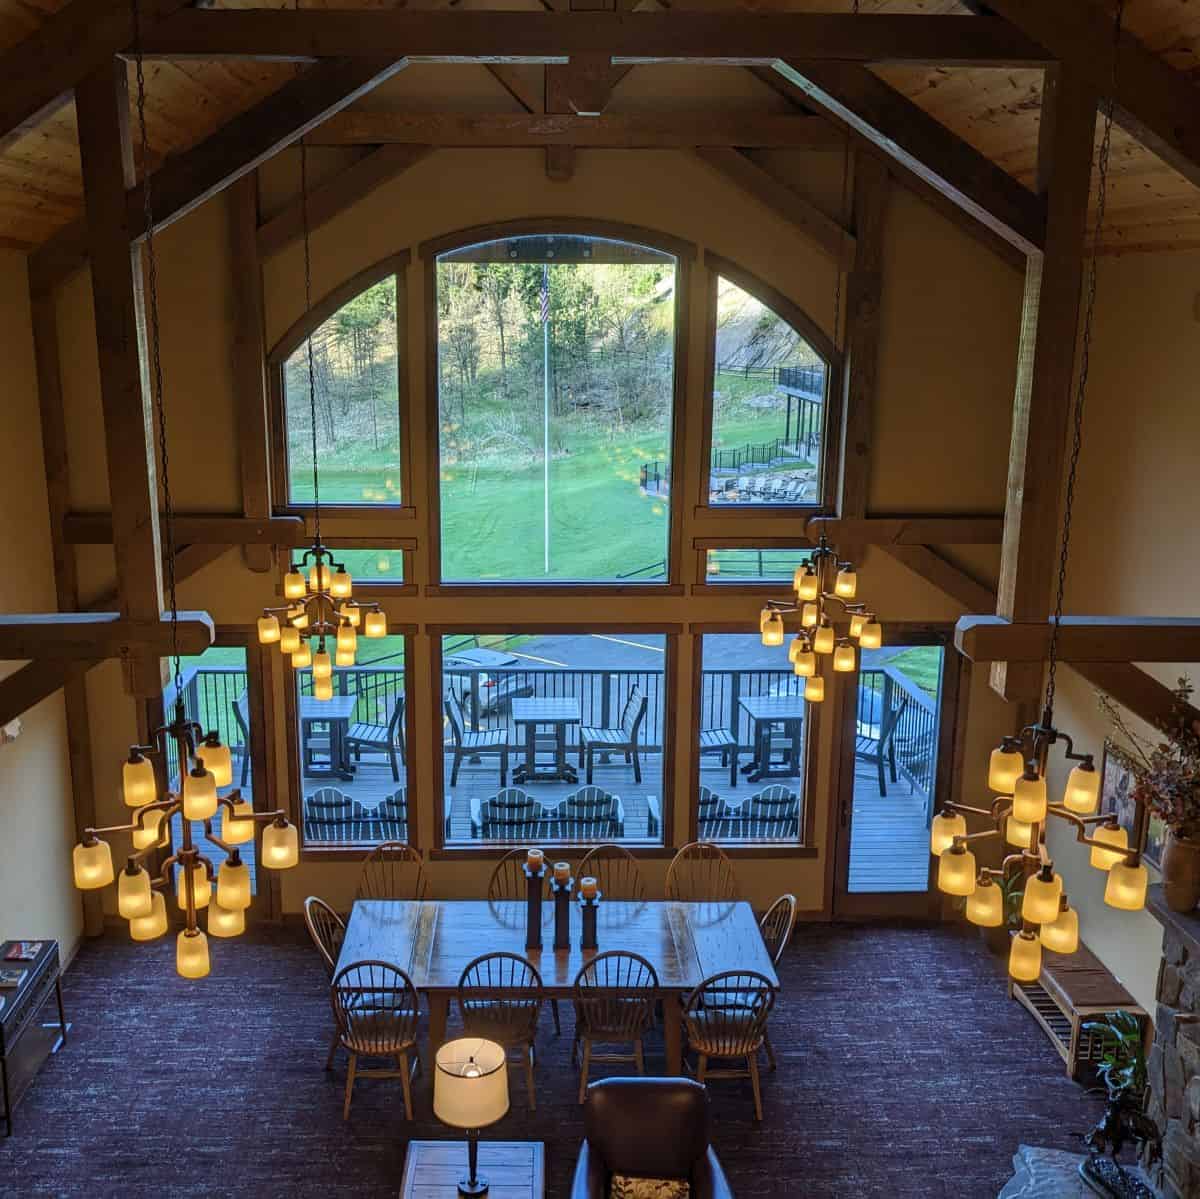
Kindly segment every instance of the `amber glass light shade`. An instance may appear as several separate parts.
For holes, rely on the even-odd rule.
[[[940,853],[937,886],[943,893],[959,896],[969,896],[976,890],[976,862],[974,854],[965,848],[952,846]]]
[[[197,745],[196,756],[213,776],[217,787],[229,786],[232,781],[232,755],[229,747],[219,742],[211,743],[206,740]]]
[[[1005,838],[1008,844],[1021,848],[1032,849],[1032,824],[1019,820],[1010,814],[1007,818],[1005,824]]]
[[[336,642],[337,653],[355,653],[357,646],[357,633],[353,625],[348,621],[344,621],[338,628]]]
[[[157,797],[157,784],[152,761],[139,753],[125,761],[122,770],[124,804],[132,808],[137,808],[154,801]]]
[[[212,888],[203,861],[194,864],[191,869],[195,898],[195,910],[200,910],[208,906],[210,901]],[[176,879],[177,905],[181,911],[187,909],[187,882],[181,867]]]
[[[298,599],[304,597],[306,590],[304,576],[298,571],[285,573],[283,587],[285,599]]]
[[[872,619],[864,623],[859,638],[860,646],[864,649],[877,649],[882,647],[882,630],[879,622]]]
[[[802,606],[801,613],[801,626],[804,628],[816,628],[819,618],[819,609],[817,604],[812,602],[807,602]]]
[[[939,856],[952,845],[954,836],[965,836],[967,832],[966,817],[959,813],[941,812],[934,816],[931,826],[930,847],[932,855]]]
[[[313,684],[313,697],[319,701],[327,701],[331,699],[333,694],[332,678],[315,678]]]
[[[291,665],[296,669],[300,669],[311,666],[312,660],[312,654],[310,645],[306,642],[301,642],[297,649],[291,655]]]
[[[312,666],[312,675],[315,680],[328,679],[332,677],[332,660],[327,650],[319,650],[313,655]]]
[[[216,813],[218,802],[216,781],[212,773],[199,765],[185,776],[183,788],[183,815],[186,820],[200,821],[209,819]]]
[[[862,613],[855,613],[850,616],[849,627],[849,636],[856,639],[860,637],[863,629],[867,621],[866,615]]]
[[[133,873],[123,869],[118,880],[118,911],[121,917],[129,920],[150,915],[152,910],[152,892],[150,876],[144,868],[138,866]]]
[[[1062,878],[1056,874],[1051,874],[1049,878],[1043,877],[1047,872],[1043,871],[1027,879],[1025,885],[1021,911],[1023,919],[1031,923],[1040,924],[1052,923],[1059,914],[1062,891]]]
[[[298,861],[298,829],[289,822],[282,826],[272,823],[263,830],[261,860],[263,866],[272,869],[285,869],[295,866]]]
[[[1091,838],[1122,849],[1128,848],[1128,833],[1122,826],[1099,825],[1092,830]],[[1097,846],[1092,846],[1090,856],[1090,863],[1093,867],[1103,870],[1109,870],[1119,863],[1125,861],[1126,855],[1122,852],[1112,852]]]
[[[825,625],[816,629],[812,639],[813,650],[818,654],[831,654],[834,648],[835,640],[835,634],[832,626]]]
[[[814,675],[806,678],[804,698],[808,703],[819,703],[825,700],[825,685],[823,677]]]
[[[1022,931],[1012,938],[1009,962],[1009,974],[1014,980],[1022,982],[1034,982],[1039,978],[1041,967],[1041,943],[1037,934]]]
[[[233,937],[245,932],[245,909],[226,909],[217,904],[212,904],[208,910],[207,923],[208,934],[217,937]]]
[[[177,971],[182,977],[190,979],[199,979],[207,976],[210,971],[210,965],[207,938],[203,932],[183,930],[177,935],[177,946],[176,965]]]
[[[343,603],[339,609],[339,615],[348,622],[355,630],[359,627],[361,619],[361,611],[355,604]]]
[[[1148,885],[1148,874],[1146,866],[1140,862],[1135,865],[1125,861],[1115,863],[1110,870],[1104,893],[1104,902],[1110,906],[1121,910],[1138,911],[1144,909]]]
[[[75,886],[82,890],[95,890],[110,884],[114,878],[111,849],[108,843],[102,840],[96,839],[90,844],[81,843],[75,846],[73,852],[73,869]]]
[[[796,676],[810,678],[816,674],[816,657],[812,651],[808,650],[793,660],[793,671]]]
[[[244,863],[227,860],[218,869],[216,903],[225,910],[237,910],[249,907],[252,899],[249,867]]]
[[[989,761],[988,788],[996,794],[1012,795],[1017,782],[1024,772],[1025,766],[1021,753],[1016,750],[996,749],[992,750]]]
[[[802,636],[797,636],[789,643],[788,650],[788,661],[794,664],[801,655],[808,651],[808,643],[806,638]]]
[[[151,907],[148,914],[130,919],[130,936],[135,941],[147,941],[159,937],[167,931],[168,923],[165,900],[163,893],[155,891],[151,896]]]
[[[333,573],[330,583],[330,595],[335,598],[346,598],[351,596],[352,590],[352,579],[350,574],[342,569]]]
[[[834,591],[837,596],[844,599],[853,599],[856,593],[857,580],[855,570],[851,567],[845,567],[839,571],[836,577]]]
[[[776,612],[771,612],[767,619],[762,623],[761,636],[761,641],[764,646],[779,646],[783,644],[784,638],[784,627],[781,615]]]
[[[1012,812],[1015,817],[1028,823],[1044,821],[1047,813],[1047,789],[1045,779],[1027,770],[1016,782],[1014,787]]]
[[[802,601],[811,601],[817,598],[819,587],[819,577],[812,569],[811,564],[797,568],[793,580],[794,588],[798,599]]]
[[[250,801],[240,800],[234,802],[234,810],[231,814],[228,808],[223,809],[221,839],[232,845],[245,844],[254,841],[255,823],[252,817],[253,807]]]
[[[1069,906],[1061,909],[1057,917],[1053,922],[1041,925],[1040,938],[1044,948],[1056,953],[1067,954],[1075,952],[1079,944],[1079,921],[1077,912]]]
[[[257,624],[258,640],[260,644],[272,644],[279,641],[281,633],[278,617],[274,615],[268,615],[258,619]]]
[[[301,639],[299,630],[289,624],[281,630],[279,643],[281,651],[286,654],[291,655],[297,652],[301,644]]]
[[[296,630],[302,630],[308,627],[310,620],[308,611],[305,606],[301,605],[289,613],[289,622]]]
[[[346,668],[355,666],[356,661],[356,655],[354,651],[344,652],[338,649],[334,655],[334,666],[339,667]]]
[[[985,878],[980,880],[974,892],[967,898],[966,917],[969,922],[981,927],[1000,927],[1004,921],[1004,903],[1002,890],[989,879]]]
[[[1096,811],[1099,797],[1100,776],[1093,766],[1083,764],[1074,766],[1070,773],[1064,791],[1063,806],[1075,813],[1088,816]]]
[[[381,638],[387,635],[387,620],[385,612],[367,612],[365,619],[364,633],[367,638]]]
[[[833,660],[833,669],[837,672],[853,672],[856,664],[855,648],[850,643],[844,643],[835,648]]]
[[[332,575],[329,565],[325,563],[311,565],[309,569],[307,583],[309,591],[315,593],[321,591],[329,591]]]
[[[132,832],[132,842],[135,849],[145,849],[159,842],[165,813],[161,810],[157,810],[143,813],[143,824],[141,828],[134,828]]]

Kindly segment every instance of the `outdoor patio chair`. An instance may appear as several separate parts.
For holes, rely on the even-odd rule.
[[[590,841],[624,837],[624,810],[620,798],[594,786],[584,786],[566,797],[548,814],[559,822],[558,836],[571,841]]]
[[[742,806],[742,813],[747,819],[749,827],[743,834],[757,838],[778,838],[799,836],[799,795],[785,786],[776,784],[767,787],[749,798]]]
[[[393,781],[399,782],[399,762],[406,762],[406,750],[404,728],[405,696],[401,693],[396,699],[389,719],[386,725],[367,723],[352,723],[345,739],[346,751],[356,762],[360,762],[364,751],[386,752],[391,768]]]
[[[732,821],[739,815],[739,807],[730,805],[726,799],[702,784],[699,791],[697,818],[699,835],[702,841],[712,841],[726,838],[732,835]]]
[[[451,777],[451,786],[457,785],[458,772],[463,759],[484,754],[498,754],[500,759],[500,782],[502,788],[507,786],[509,747],[507,741],[507,733],[503,730],[468,731],[461,704],[457,698],[450,694],[444,701],[454,743]]]
[[[648,706],[647,698],[637,684],[631,687],[621,714],[618,728],[582,727],[580,731],[579,756],[580,766],[586,765],[586,780],[589,785],[593,782],[594,755],[598,753],[623,752],[627,763],[632,762],[636,782],[640,784],[642,780],[638,741],[640,731]]]
[[[326,786],[303,798],[304,837],[306,841],[339,843],[351,840],[351,829],[355,816],[353,799],[335,788]]]
[[[406,788],[402,788],[385,797],[370,815],[378,822],[380,829],[379,840],[407,842],[408,838],[408,804]]]
[[[241,696],[231,704],[235,725],[240,733],[241,745],[238,749],[241,755],[241,765],[239,787],[246,787],[250,766],[250,734],[247,718],[243,712],[243,705],[248,703],[248,692],[243,692]]]
[[[721,765],[729,767],[731,789],[736,786],[737,780],[739,749],[737,737],[727,728],[701,729],[699,736],[699,751],[702,757],[707,754],[719,753],[721,757]]]
[[[897,726],[908,704],[908,697],[904,696],[896,706],[884,711],[878,731],[878,736],[874,737],[869,734],[860,734],[856,737],[855,758],[873,763],[877,771],[880,797],[886,797],[885,759],[890,770],[891,782],[898,782],[896,759],[895,736]]]
[[[474,839],[517,840],[544,836],[547,811],[543,804],[519,788],[506,788],[490,798],[471,801],[471,834]]]

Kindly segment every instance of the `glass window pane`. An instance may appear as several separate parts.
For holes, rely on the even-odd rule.
[[[661,842],[665,655],[666,639],[662,634],[614,633],[602,635],[522,634],[485,637],[443,637],[442,697],[446,841],[453,845],[553,843]]]
[[[404,551],[398,548],[339,548],[334,546],[335,559],[343,563],[355,582],[404,582]],[[359,643],[361,648],[367,643]]]
[[[519,237],[458,250],[439,257],[437,271],[441,541],[442,580],[660,582],[667,574],[670,457],[675,353],[676,263],[672,256],[644,247],[589,237]]]
[[[317,445],[322,503],[354,505],[400,505],[401,493],[396,310],[396,276],[387,277],[359,294],[313,331],[312,343],[317,415]],[[313,502],[313,464],[307,342],[303,343],[285,360],[283,375],[289,501],[297,505]]]
[[[705,582],[709,584],[724,584],[770,582],[791,583],[796,568],[809,560],[812,551],[801,548],[739,548],[707,549],[705,559]]]
[[[371,846],[383,841],[407,841],[409,813],[405,711],[405,636],[369,639],[359,636],[356,666],[333,668],[333,698],[322,702],[313,698],[311,669],[296,671],[296,731],[303,802],[303,836],[306,845],[318,847]]]
[[[821,497],[822,448],[827,375],[825,363],[794,327],[764,304],[729,280],[718,278],[710,490],[710,503],[722,505],[818,505]]]
[[[797,678],[775,648],[763,647],[757,634],[705,634],[702,639],[701,711],[698,750],[700,763],[697,826],[699,840],[733,844],[772,842],[798,843],[803,838],[808,720],[802,678]]]

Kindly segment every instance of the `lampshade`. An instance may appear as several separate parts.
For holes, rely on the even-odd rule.
[[[331,570],[327,563],[312,564],[309,570],[307,584],[310,592],[329,591],[331,580]]]
[[[142,817],[143,823],[141,828],[134,828],[132,832],[132,842],[135,849],[144,849],[159,843],[165,813],[161,810],[143,812]]]
[[[299,630],[289,624],[289,625],[281,629],[279,644],[282,652],[289,655],[293,654],[299,649],[301,642]]]
[[[380,611],[366,613],[364,632],[367,638],[381,638],[387,635],[387,620],[385,612]]]
[[[1093,829],[1091,839],[1124,849],[1128,847],[1128,832],[1122,827],[1115,824],[1102,824]],[[1090,855],[1090,863],[1093,867],[1103,870],[1111,870],[1116,864],[1125,861],[1125,854],[1109,851],[1093,845]]]
[[[966,917],[968,921],[981,927],[1000,927],[1004,921],[1004,899],[1002,889],[985,876],[978,884],[974,892],[968,897],[966,907]]]
[[[1040,938],[1044,948],[1053,952],[1065,954],[1076,952],[1079,944],[1079,921],[1077,912],[1070,907],[1060,908],[1058,916],[1053,922],[1041,925]]]
[[[1047,813],[1047,791],[1045,779],[1028,769],[1016,781],[1014,788],[1012,813],[1018,819],[1031,823],[1044,821]]]
[[[184,777],[183,790],[183,815],[186,820],[197,821],[210,819],[216,812],[218,804],[217,785],[213,774],[199,764]]]
[[[114,876],[111,849],[108,843],[99,839],[95,839],[90,843],[81,843],[75,846],[73,852],[73,869],[75,886],[82,890],[98,889],[112,883]]]
[[[479,1038],[459,1038],[445,1043],[436,1051],[433,1106],[435,1116],[444,1123],[455,1128],[474,1130],[493,1124],[508,1112],[509,1103],[506,1053],[499,1044]]]
[[[976,862],[974,854],[965,848],[952,846],[940,853],[937,885],[940,890],[947,894],[959,896],[969,896],[976,890]]]
[[[291,665],[297,669],[302,669],[310,666],[312,662],[312,654],[310,645],[306,642],[302,641],[298,647],[291,655]]]
[[[818,625],[819,613],[818,605],[813,602],[807,602],[803,604],[801,611],[801,626],[804,628],[814,628]]]
[[[764,646],[779,646],[783,644],[784,638],[784,629],[782,617],[778,612],[772,612],[762,624],[761,635],[761,641]],[[368,624],[371,619],[368,615]]]
[[[332,679],[327,677],[325,678],[315,678],[313,685],[313,695],[316,700],[323,701],[327,701],[332,698],[333,692]]]
[[[806,638],[802,636],[797,636],[789,643],[788,650],[788,661],[794,664],[798,658],[808,651],[808,643]]]
[[[1022,931],[1013,937],[1010,951],[1009,966],[1009,974],[1014,980],[1024,982],[1034,982],[1038,979],[1041,969],[1041,943],[1037,934]]]
[[[343,570],[335,571],[330,582],[330,595],[336,598],[345,598],[350,596],[352,592],[352,579],[349,573]]]
[[[837,596],[844,599],[853,599],[856,593],[856,573],[852,567],[847,566],[838,571],[835,581],[834,591]]]
[[[816,674],[816,656],[811,650],[807,650],[793,661],[793,671],[796,676],[810,678]]]
[[[229,910],[217,904],[213,904],[208,910],[207,925],[208,935],[222,937],[231,937],[239,935],[245,931],[245,910],[240,908]]]
[[[861,649],[877,649],[882,647],[882,631],[880,623],[876,620],[870,619],[863,624],[859,639]]]
[[[221,833],[221,839],[232,846],[248,843],[254,840],[255,823],[252,817],[253,807],[251,801],[239,800],[234,802],[234,810],[232,814],[227,807],[223,811]]]
[[[1007,750],[1002,747],[992,750],[989,761],[988,788],[997,794],[1012,795],[1016,784],[1024,772],[1024,763],[1021,753],[1017,750]]]
[[[1099,797],[1100,775],[1090,763],[1076,765],[1070,772],[1064,791],[1063,805],[1069,810],[1077,814],[1086,815],[1093,813],[1096,809]]]
[[[345,621],[338,626],[336,648],[339,653],[354,653],[357,647],[357,633],[353,625],[349,621]]]
[[[819,579],[809,563],[796,569],[793,579],[793,585],[798,599],[802,601],[811,601],[817,598],[819,586]]]
[[[213,776],[217,788],[228,786],[232,783],[232,756],[230,748],[216,739],[206,739],[197,746],[196,756]]]
[[[332,661],[329,653],[325,650],[318,650],[312,661],[312,673],[314,680],[328,679],[332,678]]]
[[[1136,865],[1121,860],[1112,866],[1105,888],[1104,901],[1108,905],[1121,910],[1136,911],[1144,909],[1148,885],[1148,875],[1146,866],[1139,861]]]
[[[284,596],[288,599],[296,599],[304,597],[306,589],[304,577],[301,573],[293,571],[285,574],[283,584]]]
[[[278,617],[274,615],[260,617],[257,622],[258,640],[260,644],[272,644],[279,641],[281,633]]]
[[[941,812],[934,816],[931,825],[930,846],[933,856],[939,856],[952,845],[954,836],[965,836],[967,832],[965,816],[959,813]]]
[[[122,871],[118,880],[118,911],[121,917],[129,920],[150,915],[152,910],[152,892],[150,876],[144,868],[137,866],[131,874],[127,869]]]
[[[837,672],[851,672],[855,670],[856,659],[855,648],[847,642],[836,646],[833,658],[833,669]]]
[[[130,936],[135,941],[147,941],[158,937],[167,931],[168,923],[165,900],[161,892],[154,891],[151,895],[151,907],[148,914],[130,919]]]
[[[829,654],[833,652],[835,641],[835,634],[832,626],[824,625],[817,628],[812,639],[813,650],[818,654]]]
[[[865,614],[859,613],[855,613],[850,616],[849,627],[849,636],[856,639],[860,637],[864,626],[867,622],[867,618]]]
[[[1021,911],[1023,919],[1031,923],[1040,924],[1052,923],[1058,917],[1062,892],[1062,878],[1044,866],[1039,873],[1027,879],[1025,885]]]
[[[824,680],[821,676],[815,675],[806,678],[804,698],[808,703],[819,703],[824,701],[825,695],[825,685]]]
[[[207,938],[203,932],[182,930],[177,937],[176,969],[183,978],[199,979],[209,975],[210,967]]]
[[[261,860],[263,867],[275,869],[283,869],[295,866],[298,861],[298,831],[295,825],[288,822],[282,825],[274,823],[268,825],[263,829]]]
[[[1019,820],[1010,814],[1005,823],[1005,839],[1008,844],[1021,848],[1032,849],[1032,831],[1033,827],[1030,823]]]
[[[200,861],[192,866],[191,875],[193,882],[196,910],[201,910],[209,905],[212,887],[208,877],[204,862]],[[177,905],[181,911],[187,909],[187,883],[182,868],[176,878]]]
[[[773,611],[770,607],[764,607],[760,609],[759,623],[760,633],[761,633],[770,619]]]
[[[157,784],[152,761],[136,752],[123,764],[122,773],[124,802],[128,807],[137,808],[154,801],[157,797]]]
[[[335,652],[334,659],[334,663],[336,667],[353,667],[356,662],[356,655],[354,650],[344,652],[340,649]]]
[[[299,605],[293,611],[289,613],[289,622],[296,630],[302,630],[308,627],[310,620],[307,608],[303,605]]]
[[[245,863],[227,860],[221,864],[218,871],[216,901],[218,906],[227,910],[241,910],[251,906],[251,881],[249,869]]]
[[[339,609],[339,615],[350,624],[353,628],[357,629],[361,620],[361,611],[355,604],[343,603]]]

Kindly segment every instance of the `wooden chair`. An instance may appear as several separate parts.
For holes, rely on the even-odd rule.
[[[618,844],[603,844],[593,848],[586,854],[579,867],[579,878],[591,876],[597,879],[599,889],[605,899],[614,900],[642,901],[646,900],[646,889],[636,860],[629,850]]]
[[[318,897],[310,896],[304,900],[304,918],[309,934],[325,965],[328,976],[332,980],[346,929],[345,923],[329,904]],[[340,1034],[336,1024],[325,1066],[325,1070],[330,1070],[340,1041]]]
[[[721,753],[721,765],[729,767],[730,788],[734,788],[737,784],[739,748],[737,737],[726,728],[700,729],[699,740],[699,752],[701,756],[714,753]]]
[[[250,766],[250,734],[247,718],[243,711],[243,704],[248,704],[248,693],[244,691],[240,697],[231,704],[235,724],[241,735],[241,752],[242,758],[239,784],[242,788],[246,787]]]
[[[553,812],[559,823],[558,835],[564,839],[573,842],[584,842],[607,838],[624,836],[624,809],[620,798],[596,786],[586,785],[565,797]]]
[[[773,784],[753,795],[743,804],[742,811],[746,819],[742,835],[755,839],[797,838],[799,834],[800,801],[798,793],[783,785]]]
[[[738,900],[739,890],[732,862],[718,846],[708,842],[693,842],[680,849],[671,863],[666,877],[666,898],[683,902],[717,902]]]
[[[363,751],[383,752],[387,754],[394,782],[399,782],[399,763],[406,763],[406,749],[404,733],[405,696],[401,693],[396,699],[389,719],[386,725],[367,723],[351,724],[345,739],[346,751],[356,762],[361,761]]]
[[[762,1107],[759,1075],[756,1054],[764,1044],[767,1019],[774,1003],[774,993],[768,978],[753,971],[728,971],[710,977],[694,989],[684,1003],[683,1018],[689,1047],[698,1055],[697,1080],[703,1083],[712,1078],[750,1077],[752,1084],[756,1120],[762,1121]],[[709,1069],[711,1059],[722,1060],[745,1060],[744,1068]]]
[[[777,968],[794,930],[797,911],[797,901],[794,895],[786,893],[776,900],[764,914],[759,924],[760,933],[773,963]],[[771,1070],[776,1070],[776,1059],[769,1037],[769,1032],[764,1028],[763,1042]]]
[[[574,982],[576,1026],[571,1058],[576,1062],[579,1043],[584,1044],[580,1077],[579,1102],[583,1104],[591,1062],[634,1062],[640,1075],[645,1073],[643,1037],[652,1025],[659,981],[652,964],[638,954],[624,951],[609,951],[598,955],[582,967]],[[632,1044],[632,1054],[593,1053],[593,1044]]]
[[[418,995],[408,974],[381,960],[350,963],[338,973],[331,985],[331,998],[340,1044],[350,1053],[342,1119],[348,1120],[356,1076],[400,1078],[402,1082],[406,1119],[413,1120],[410,1053],[416,1058],[416,1041],[419,1012]],[[359,1056],[392,1058],[396,1068],[358,1069],[357,1061]]]
[[[499,1044],[507,1051],[516,1049],[525,1071],[531,1111],[537,1109],[534,1073],[534,1044],[540,1011],[544,998],[543,983],[539,973],[527,960],[512,953],[497,952],[479,956],[465,968],[459,980],[458,1001],[465,1035],[484,1038]]]
[[[356,893],[356,899],[422,900],[427,896],[428,885],[419,853],[404,842],[384,842],[374,848],[364,860]]]
[[[627,763],[632,762],[636,783],[642,783],[638,741],[641,726],[645,717],[648,705],[647,699],[639,686],[635,685],[630,688],[617,728],[581,727],[580,732],[579,755],[580,767],[586,766],[586,782],[590,785],[593,781],[594,755],[599,752],[623,752]]]
[[[896,760],[895,735],[898,724],[908,704],[908,697],[904,696],[895,707],[887,706],[882,714],[878,738],[863,733],[856,737],[855,756],[876,766],[880,796],[886,798],[885,759],[888,765],[892,783],[898,782]]]
[[[503,730],[468,731],[459,699],[451,694],[446,697],[444,704],[454,743],[451,786],[456,785],[459,769],[464,758],[487,754],[498,754],[500,759],[500,781],[502,789],[507,786],[509,748],[507,742],[507,733]]]

